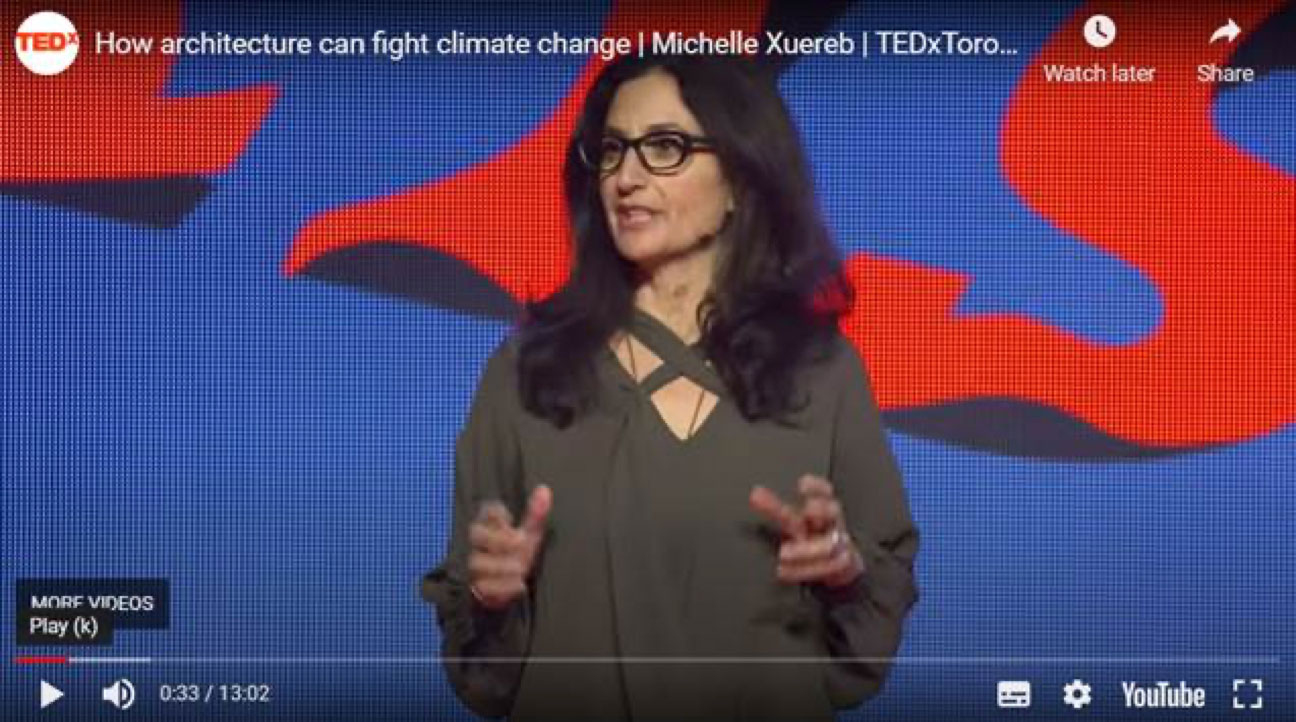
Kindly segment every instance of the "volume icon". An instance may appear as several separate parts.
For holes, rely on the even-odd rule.
[[[109,703],[121,710],[129,709],[134,703],[136,699],[135,688],[128,679],[120,679],[103,689],[102,696],[104,701]]]

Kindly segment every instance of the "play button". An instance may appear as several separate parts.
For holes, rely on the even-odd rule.
[[[46,681],[42,680],[40,684],[40,708],[43,709],[53,704],[63,697],[64,693],[59,689]]]

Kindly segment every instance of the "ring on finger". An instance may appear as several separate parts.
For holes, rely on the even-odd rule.
[[[843,536],[840,527],[835,527],[832,531],[830,538],[830,548],[832,553],[834,554],[841,549],[843,542]]]

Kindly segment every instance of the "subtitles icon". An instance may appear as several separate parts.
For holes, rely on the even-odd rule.
[[[997,703],[999,708],[1018,708],[1022,709],[1031,707],[1031,683],[1027,681],[999,681],[997,688]]]

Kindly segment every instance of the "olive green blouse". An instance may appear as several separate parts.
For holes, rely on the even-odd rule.
[[[688,346],[655,317],[636,309],[629,331],[664,362],[638,385],[605,345],[596,360],[600,402],[564,430],[524,410],[517,390],[517,336],[502,341],[488,361],[456,448],[453,520],[447,555],[423,580],[422,595],[436,606],[447,676],[460,698],[479,715],[517,720],[829,720],[879,691],[900,642],[903,620],[917,598],[912,565],[919,540],[860,356],[840,334],[829,357],[798,371],[797,382],[810,403],[781,421],[747,421],[697,345]],[[777,581],[778,532],[749,506],[749,492],[757,483],[798,505],[797,480],[808,472],[830,479],[867,569],[857,585],[841,589]],[[528,594],[506,610],[490,611],[477,604],[467,587],[468,527],[482,501],[500,499],[520,521],[529,492],[541,483],[551,486],[554,503]],[[682,441],[666,425],[649,396],[682,374],[720,398],[693,436]]]

